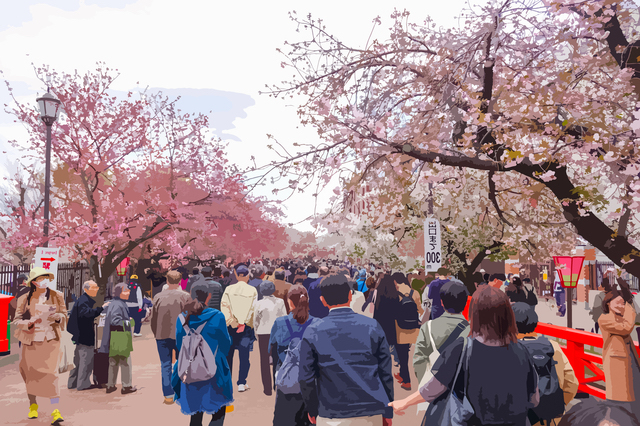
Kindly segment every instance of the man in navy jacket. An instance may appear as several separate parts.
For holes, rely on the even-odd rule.
[[[95,338],[94,319],[102,313],[103,307],[94,308],[95,302],[93,298],[97,295],[99,288],[97,284],[93,281],[86,281],[83,286],[84,293],[77,300],[71,312],[67,328],[72,335],[72,340],[76,345],[74,357],[75,368],[70,373],[68,381],[68,388],[71,389],[85,390],[94,388],[90,379],[93,369]]]
[[[351,289],[346,277],[342,275],[326,277],[321,284],[321,300],[330,311],[328,316],[308,326],[301,341],[300,354],[300,383],[302,395],[308,411],[310,420],[313,424],[324,425],[331,419],[331,425],[349,424],[353,419],[369,419],[372,425],[391,426],[393,414],[392,408],[388,406],[394,397],[390,350],[384,332],[376,320],[356,313],[350,308],[351,296]]]

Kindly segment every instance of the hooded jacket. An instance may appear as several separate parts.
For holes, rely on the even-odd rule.
[[[171,381],[172,386],[176,394],[176,403],[180,406],[183,413],[189,415],[199,412],[214,413],[219,410],[222,406],[226,406],[233,402],[231,373],[226,359],[231,346],[231,338],[228,333],[225,316],[220,311],[206,307],[200,315],[190,315],[188,327],[196,330],[201,324],[206,323],[201,334],[215,355],[217,368],[215,376],[210,380],[188,384],[182,382],[177,374],[178,360],[174,363]],[[186,334],[179,316],[176,322],[176,346],[178,354],[181,349],[183,339]]]

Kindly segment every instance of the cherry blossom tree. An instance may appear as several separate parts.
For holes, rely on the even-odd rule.
[[[639,225],[637,213],[640,202],[640,153],[637,148],[640,134],[640,48],[637,6],[631,1],[588,0],[573,1],[502,0],[462,12],[459,28],[439,28],[429,17],[421,23],[411,22],[409,12],[394,11],[391,31],[382,37],[374,32],[365,47],[351,47],[334,37],[319,18],[291,16],[306,39],[288,45],[282,65],[296,72],[292,80],[269,88],[275,97],[303,96],[298,112],[303,124],[316,127],[323,143],[301,146],[301,150],[263,168],[280,172],[277,177],[302,184],[314,179],[322,184],[330,182],[335,174],[355,176],[370,185],[385,186],[386,193],[403,193],[408,180],[394,178],[390,171],[404,165],[420,174],[427,164],[437,167],[439,180],[454,178],[459,169],[483,171],[487,180],[487,199],[498,218],[505,223],[510,222],[503,203],[516,207],[514,214],[521,215],[527,203],[533,210],[558,209],[575,232],[633,275],[640,276]],[[551,206],[540,204],[541,197],[550,202]],[[548,250],[559,254],[561,246]]]
[[[193,254],[254,253],[271,245],[279,228],[275,221],[278,211],[269,211],[262,200],[248,197],[240,174],[225,158],[223,145],[209,134],[207,117],[202,114],[188,115],[176,108],[175,101],[160,94],[128,93],[121,97],[111,90],[116,72],[99,63],[96,71],[80,74],[59,73],[44,66],[35,71],[62,103],[62,113],[57,125],[53,127],[52,149],[53,157],[52,217],[50,229],[50,245],[69,249],[73,258],[88,260],[103,295],[107,280],[121,261],[130,255],[167,257],[176,261]],[[42,221],[38,205],[22,206],[10,205],[2,218],[10,224],[3,246],[13,252],[31,252],[45,241],[41,233]],[[14,99],[15,103],[8,110],[29,132],[26,142],[13,142],[16,147],[26,152],[24,158],[42,162],[45,144],[43,126],[33,106],[22,104]]]

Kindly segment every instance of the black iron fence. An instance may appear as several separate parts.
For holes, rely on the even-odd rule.
[[[79,262],[75,263],[61,263],[58,265],[57,284],[57,290],[63,292],[67,305],[82,294],[82,284],[86,281],[90,279],[90,270],[86,262]],[[0,291],[14,295],[18,293],[17,278],[20,274],[29,275],[30,265],[0,265]]]

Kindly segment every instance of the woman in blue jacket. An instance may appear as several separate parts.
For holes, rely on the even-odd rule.
[[[280,368],[286,357],[286,351],[292,338],[291,331],[300,338],[307,326],[317,319],[309,315],[309,302],[307,290],[301,285],[292,285],[288,291],[287,300],[291,311],[287,316],[276,318],[271,331],[269,344],[276,371]],[[286,394],[277,389],[273,422],[273,426],[305,426],[310,424],[304,402],[301,394]]]
[[[231,339],[228,333],[224,315],[217,309],[206,307],[216,287],[210,282],[202,280],[193,284],[191,290],[192,301],[185,306],[185,322],[189,328],[196,329],[205,322],[206,324],[201,333],[211,350],[215,354],[217,370],[215,376],[209,380],[188,384],[181,381],[177,373],[178,361],[174,365],[172,379],[172,386],[175,392],[175,401],[180,406],[182,413],[191,416],[190,426],[202,426],[203,413],[212,414],[212,419],[208,426],[222,426],[224,422],[226,407],[233,402],[231,374],[227,361],[227,357],[231,344]],[[181,349],[183,338],[186,334],[180,318],[178,318],[176,328],[176,344],[178,354]]]

